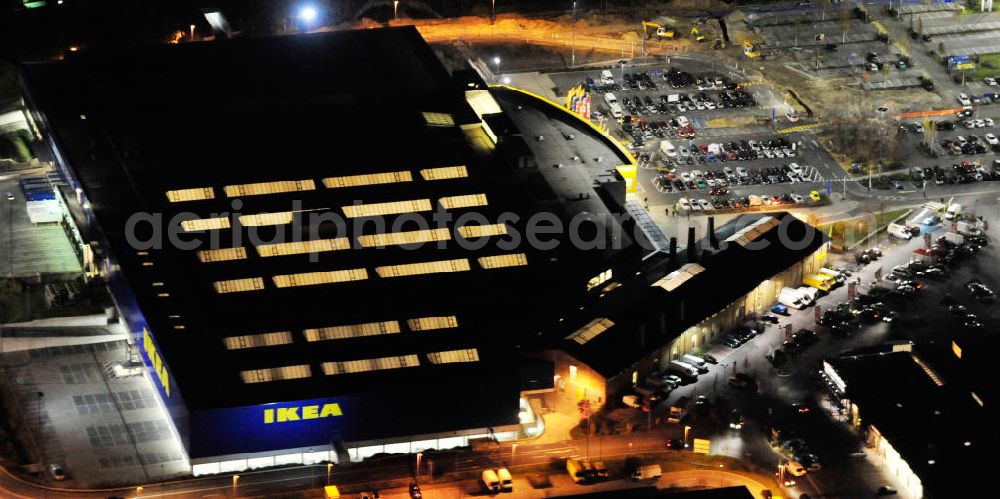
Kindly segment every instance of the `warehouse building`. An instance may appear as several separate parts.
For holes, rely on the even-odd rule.
[[[32,113],[64,174],[76,224],[94,252],[95,273],[104,276],[197,475],[285,464],[360,459],[376,454],[462,446],[480,438],[509,440],[541,431],[520,393],[551,389],[552,376],[531,363],[519,365],[519,352],[535,345],[536,325],[557,322],[559,314],[594,292],[586,283],[604,272],[628,275],[646,253],[644,236],[624,214],[625,182],[621,177],[598,183],[569,167],[554,174],[541,169],[519,131],[475,73],[449,74],[413,28],[403,28],[75,53],[64,61],[25,65],[24,84]],[[539,212],[562,224],[584,216],[578,227],[586,236],[615,239],[607,249],[576,250],[564,232],[537,237],[558,247],[531,244],[529,233]],[[608,139],[590,130],[594,146],[608,149],[607,170],[632,160]]]

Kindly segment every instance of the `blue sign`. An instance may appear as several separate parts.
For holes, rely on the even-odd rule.
[[[830,180],[828,180],[826,188],[826,193],[829,197],[832,191],[832,181]]]

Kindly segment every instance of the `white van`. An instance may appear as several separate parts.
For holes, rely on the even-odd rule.
[[[606,103],[609,107],[611,115],[615,118],[622,118],[624,115],[621,106],[618,102],[614,94],[609,92],[605,94],[605,99]]]
[[[678,153],[674,145],[668,140],[663,140],[660,144],[660,149],[662,153],[668,157],[672,158],[677,157]]]
[[[507,468],[500,468],[497,472],[498,477],[501,491],[512,491],[513,487],[512,475]]]
[[[945,220],[953,220],[957,218],[961,215],[962,210],[962,206],[956,203],[952,203],[948,208],[945,214]]]
[[[614,80],[612,72],[609,70],[603,70],[601,73],[600,80],[602,84],[609,85],[613,84]]]
[[[890,223],[887,228],[887,232],[892,236],[903,239],[908,240],[912,238],[912,234],[909,228],[902,224]]]
[[[698,375],[698,370],[691,365],[685,362],[677,360],[674,360],[669,363],[669,371],[693,378],[696,378]]]
[[[659,464],[652,464],[638,467],[632,472],[631,477],[635,480],[653,479],[658,478],[662,475],[662,470]]]
[[[803,296],[801,292],[796,289],[786,287],[781,289],[778,298],[779,303],[788,307],[796,309],[802,309],[807,305],[806,301],[807,299]]]
[[[702,374],[708,372],[707,362],[703,359],[690,354],[683,354],[679,360],[685,363],[689,364],[698,370]]]
[[[803,286],[797,289],[805,301],[804,302],[806,306],[808,306],[816,302],[819,296],[819,291],[815,288],[808,286]]]
[[[500,492],[500,481],[496,472],[491,469],[487,469],[482,472],[481,476],[481,480],[483,485],[488,492]]]
[[[679,102],[680,98],[679,94],[670,94],[667,96],[668,102],[668,103],[675,104]]]

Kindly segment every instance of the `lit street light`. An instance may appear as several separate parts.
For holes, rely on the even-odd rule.
[[[418,478],[420,475],[420,468],[422,456],[422,452],[418,452],[416,455],[416,474]]]
[[[333,463],[328,463],[327,466],[327,485],[330,485],[331,478],[331,474],[333,467]]]
[[[399,2],[398,0],[394,0],[393,5],[394,16],[393,19],[396,20],[398,16],[398,6]]]
[[[499,56],[495,56],[493,59],[493,63],[495,64],[496,72],[494,79],[495,81],[499,82],[500,80],[500,71],[499,69],[501,60]]]
[[[233,492],[235,496],[237,494],[238,486],[239,475],[237,474],[233,476],[232,482],[233,484]]]
[[[312,6],[305,6],[300,8],[298,14],[298,18],[302,21],[308,25],[310,25],[315,22],[318,17],[318,12],[316,8]]]
[[[190,26],[190,37],[191,41],[194,41],[195,37],[195,26],[196,25],[192,24]]]
[[[684,448],[688,448],[688,441],[689,433],[692,428],[693,427],[685,425],[684,430]]]
[[[510,466],[513,467],[514,465],[515,453],[518,446],[515,442],[512,446],[511,451],[511,461]]]
[[[572,42],[571,63],[571,67],[575,67],[575,37],[576,15],[576,10],[577,2],[575,1],[573,2],[572,29]]]

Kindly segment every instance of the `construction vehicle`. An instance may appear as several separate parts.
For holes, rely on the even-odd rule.
[[[720,38],[716,38],[711,44],[711,48],[714,50],[722,50],[726,48],[726,43]]]
[[[659,23],[648,21],[643,21],[642,25],[646,40],[647,39],[655,38],[659,40],[672,40],[676,38],[676,33],[674,29],[666,27]]]
[[[743,43],[744,51],[745,56],[751,59],[755,59],[760,57],[760,53],[757,49],[756,45],[748,39],[744,39]]]
[[[703,43],[706,39],[706,37],[696,25],[693,25],[690,32],[694,40],[699,43]]]

